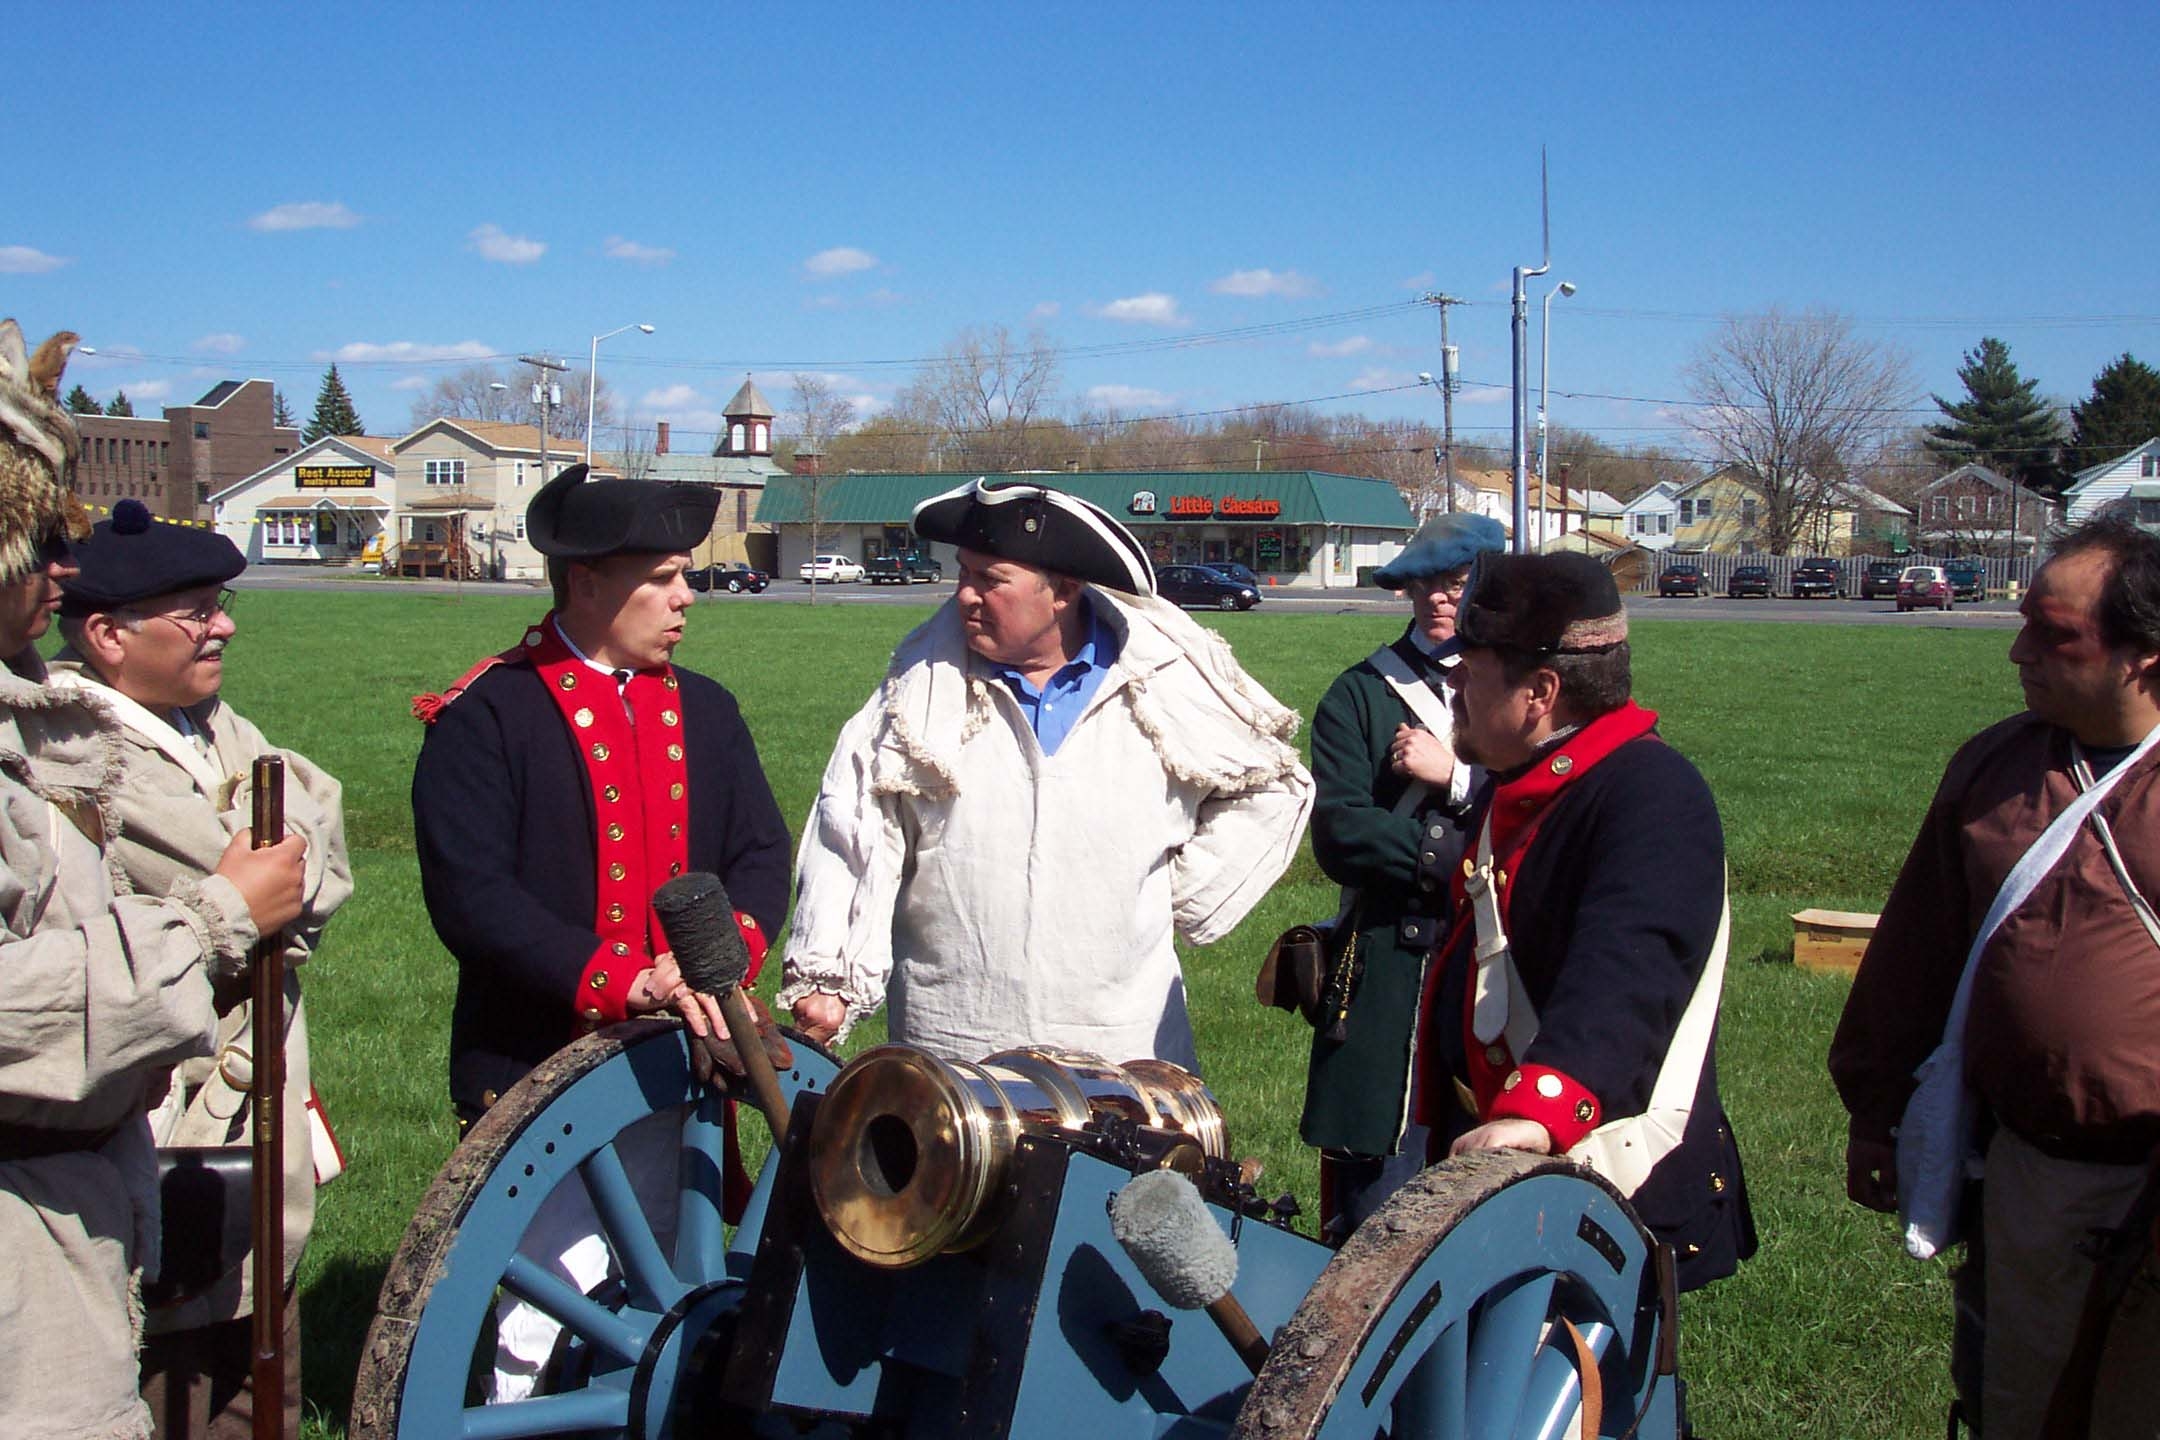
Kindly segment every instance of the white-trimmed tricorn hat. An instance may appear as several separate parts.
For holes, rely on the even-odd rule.
[[[1107,511],[1078,497],[1042,485],[1011,482],[995,484],[982,477],[919,503],[913,514],[913,527],[918,536],[995,556],[1129,594],[1152,596],[1157,592],[1152,568],[1140,541]]]

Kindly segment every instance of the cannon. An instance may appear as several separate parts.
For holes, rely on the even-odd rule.
[[[722,1107],[751,1093],[725,1075],[701,1081],[679,1023],[642,1019],[579,1039],[502,1098],[453,1154],[424,1200],[387,1276],[357,1381],[350,1430],[356,1440],[577,1435],[672,1436],[1480,1437],[1676,1435],[1675,1295],[1663,1253],[1608,1183],[1566,1161],[1506,1151],[1467,1156],[1429,1168],[1336,1250],[1296,1232],[1287,1206],[1263,1204],[1232,1155],[1228,1122],[1200,1080],[1174,1066],[1024,1049],[961,1065],[901,1045],[871,1049],[846,1067],[800,1037],[781,1081],[786,1138],[765,1155],[738,1225],[722,1216]],[[1192,1197],[1177,1223],[1235,1267],[1187,1296],[1113,1215],[1128,1188],[1169,1175]],[[583,1289],[518,1250],[529,1224],[557,1192],[576,1185],[589,1193],[610,1260],[605,1281]],[[536,1394],[510,1403],[486,1404],[498,1301],[522,1299],[563,1326]],[[630,1136],[658,1133],[675,1164],[666,1195],[640,1197],[622,1158]],[[1244,1337],[1217,1310],[1250,1318]]]

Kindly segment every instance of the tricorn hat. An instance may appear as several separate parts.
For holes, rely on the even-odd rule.
[[[140,499],[118,500],[109,519],[95,524],[89,537],[74,547],[78,575],[62,582],[63,614],[78,615],[113,609],[197,586],[222,585],[246,569],[246,559],[230,539],[213,531],[155,520]]]
[[[984,477],[919,503],[913,514],[913,528],[919,536],[1039,568],[1113,590],[1150,597],[1156,594],[1153,570],[1138,539],[1106,511],[1078,497],[1040,485],[1023,483],[992,484]]]
[[[1373,571],[1373,583],[1389,589],[1402,590],[1411,580],[1426,579],[1471,565],[1479,554],[1501,552],[1506,546],[1506,530],[1496,519],[1469,512],[1457,512],[1440,515],[1422,526],[1394,561]]]
[[[59,331],[29,355],[16,320],[0,320],[0,585],[13,584],[37,570],[49,555],[89,530],[87,517],[66,484],[82,445],[75,424],[58,399],[58,385],[68,357],[80,338],[74,332]]]
[[[1501,648],[1538,655],[1604,653],[1627,641],[1627,615],[1611,573],[1595,559],[1584,554],[1561,553],[1540,555],[1487,554],[1477,561],[1457,611],[1456,635],[1447,648]]]
[[[590,479],[587,464],[573,464],[541,488],[527,510],[527,536],[543,555],[572,560],[593,560],[620,553],[643,552],[669,554],[689,551],[708,537],[721,499],[717,487],[636,479]]]

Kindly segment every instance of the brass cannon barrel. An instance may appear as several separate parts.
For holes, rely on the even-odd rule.
[[[828,1229],[845,1249],[868,1264],[899,1269],[978,1243],[996,1226],[999,1190],[1015,1144],[1024,1133],[1077,1133],[1093,1123],[1115,1118],[1165,1135],[1153,1152],[1158,1165],[1196,1173],[1206,1158],[1227,1158],[1229,1141],[1220,1107],[1199,1078],[1168,1062],[1144,1058],[1116,1066],[1092,1054],[1038,1047],[1000,1052],[976,1063],[943,1060],[911,1045],[885,1045],[863,1053],[835,1078],[819,1109],[809,1148],[811,1190]]]

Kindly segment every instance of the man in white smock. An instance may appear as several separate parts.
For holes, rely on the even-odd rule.
[[[1226,643],[1156,595],[1152,570],[1137,539],[1101,508],[1047,487],[977,481],[924,502],[913,515],[916,535],[959,547],[956,596],[898,646],[886,678],[840,735],[799,846],[796,910],[779,1001],[813,1039],[842,1037],[861,1016],[886,1004],[891,1038],[969,1061],[1022,1044],[1092,1051],[1114,1061],[1153,1056],[1194,1068],[1197,1056],[1173,937],[1204,945],[1231,931],[1291,862],[1310,810],[1314,786],[1292,743],[1298,719],[1240,668]]]

